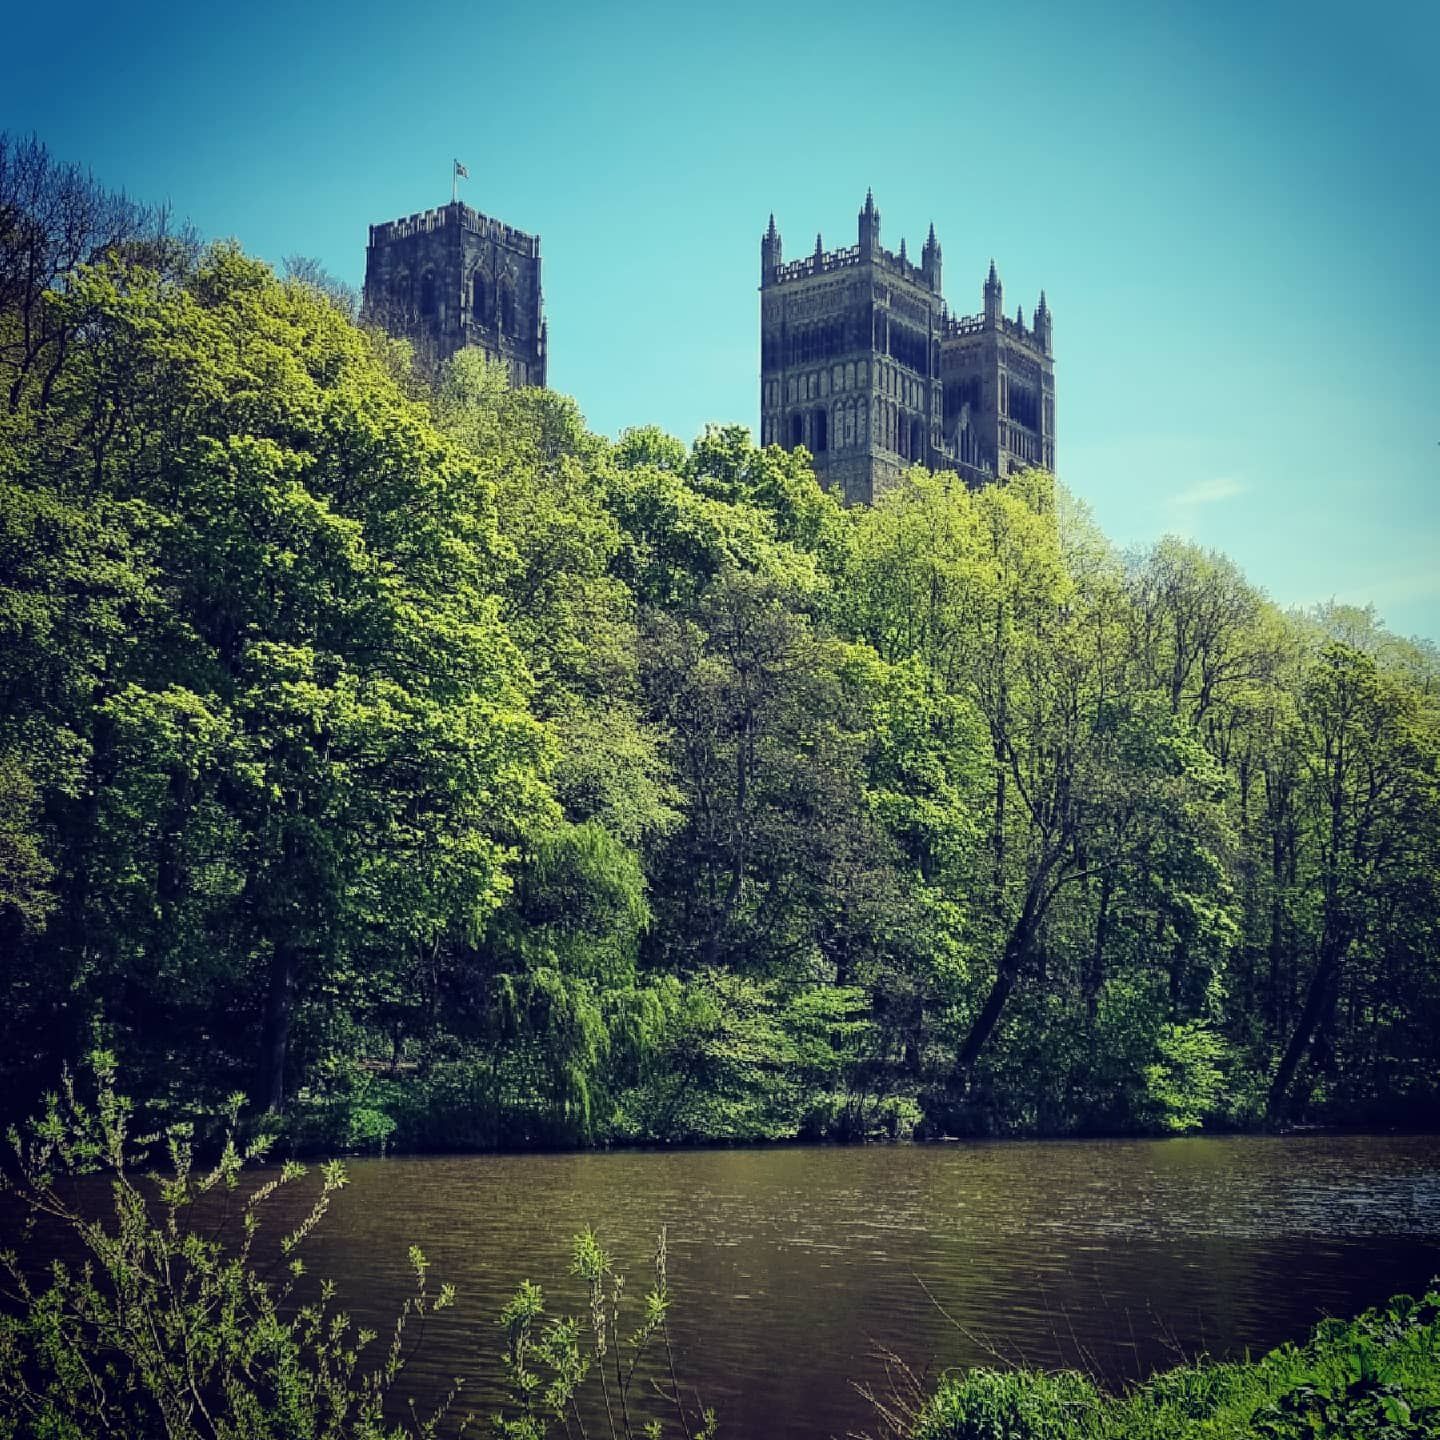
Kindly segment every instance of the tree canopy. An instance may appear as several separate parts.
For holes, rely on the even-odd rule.
[[[1440,1065],[1440,666],[1434,646],[1391,636],[1370,611],[1281,612],[1224,557],[1174,538],[1120,555],[1049,475],[1032,471],[980,489],[915,469],[873,506],[846,510],[818,486],[805,452],[756,447],[743,427],[711,427],[689,447],[651,427],[595,436],[565,396],[520,389],[473,352],[420,377],[405,347],[354,321],[347,298],[304,263],[282,278],[231,245],[201,246],[34,148],[2,142],[0,171],[0,1091],[12,1116],[96,1042],[120,1055],[129,1087],[159,1112],[201,1111],[237,1088],[299,1144],[467,1146],[716,1138],[1181,1129],[1324,1118],[1394,1121],[1434,1114]]]

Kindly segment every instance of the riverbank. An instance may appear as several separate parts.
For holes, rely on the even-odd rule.
[[[1384,1437],[1388,1440],[1440,1435],[1440,1288],[1417,1299],[1403,1295],[1354,1319],[1322,1321],[1304,1345],[1283,1345],[1251,1363],[1197,1363],[1162,1372],[1118,1397],[1105,1395],[1082,1373],[974,1369],[946,1378],[912,1418],[900,1397],[888,1433],[914,1440],[1133,1440],[1220,1440],[1224,1437],[1262,1437],[1266,1440],[1315,1440],[1319,1437]]]

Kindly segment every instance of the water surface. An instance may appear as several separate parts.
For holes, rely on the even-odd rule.
[[[559,1310],[584,1313],[579,1284],[566,1276],[569,1235],[590,1223],[618,1256],[634,1290],[644,1289],[655,1232],[667,1225],[681,1372],[721,1414],[723,1436],[827,1437],[865,1429],[871,1413],[851,1382],[883,1380],[876,1344],[891,1347],[922,1372],[1007,1358],[1043,1365],[1083,1365],[1114,1385],[1201,1352],[1229,1356],[1299,1338],[1320,1315],[1351,1313],[1440,1274],[1440,1137],[1302,1137],[1079,1142],[1013,1142],[855,1148],[817,1147],[366,1160],[349,1165],[351,1181],[312,1243],[310,1269],[338,1280],[343,1302],[367,1321],[388,1316],[407,1290],[406,1247],[417,1243],[460,1295],[452,1316],[432,1326],[410,1376],[420,1394],[438,1394],[457,1373],[475,1377],[466,1405],[490,1412],[500,1338],[494,1316],[521,1278],[540,1282]]]

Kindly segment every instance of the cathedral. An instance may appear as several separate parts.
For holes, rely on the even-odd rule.
[[[761,242],[761,443],[809,450],[821,482],[850,502],[871,502],[911,466],[953,471],[974,485],[1032,466],[1054,470],[1054,375],[1051,315],[1042,291],[1028,326],[1021,307],[1012,320],[1004,315],[1002,286],[993,261],[983,287],[983,308],[977,315],[952,316],[942,295],[942,252],[932,224],[916,265],[901,240],[897,254],[882,247],[880,213],[867,192],[855,246],[826,251],[818,234],[813,254],[786,263],[773,214]],[[436,364],[468,345],[507,365],[512,386],[546,384],[547,334],[543,312],[539,238],[454,202],[370,229],[364,290],[364,312],[392,333],[412,340],[421,356]]]
[[[903,239],[896,254],[881,245],[880,213],[867,192],[855,245],[826,252],[818,234],[813,254],[786,263],[773,215],[761,242],[761,442],[809,449],[821,482],[851,502],[870,502],[911,465],[957,472],[974,485],[1031,466],[1054,470],[1054,377],[1051,316],[1042,291],[1028,327],[1021,308],[1012,320],[1004,317],[1002,285],[992,260],[979,315],[952,316],[942,297],[942,250],[932,225],[917,265],[909,259]]]
[[[479,347],[489,358],[505,363],[513,386],[545,386],[546,380],[547,333],[542,307],[540,239],[485,215],[459,201],[370,228],[363,296],[363,313],[396,336],[412,340],[419,355],[433,364],[445,360],[465,346]]]

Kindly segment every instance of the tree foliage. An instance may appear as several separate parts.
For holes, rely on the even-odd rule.
[[[201,247],[27,143],[1,142],[0,159],[0,1090],[12,1115],[97,1040],[118,1053],[146,1105],[170,1119],[240,1088],[298,1144],[484,1146],[682,1138],[1145,1129],[1433,1114],[1440,1013],[1436,888],[1440,667],[1433,647],[1391,637],[1368,611],[1280,612],[1224,558],[1173,538],[1123,557],[1049,476],[1030,472],[972,492],[954,477],[913,471],[871,507],[846,510],[818,486],[803,453],[756,447],[741,427],[711,427],[690,446],[645,427],[605,441],[563,396],[515,389],[473,351],[422,375],[404,346],[356,325],[318,266],[295,260],[284,279],[230,246]]]

